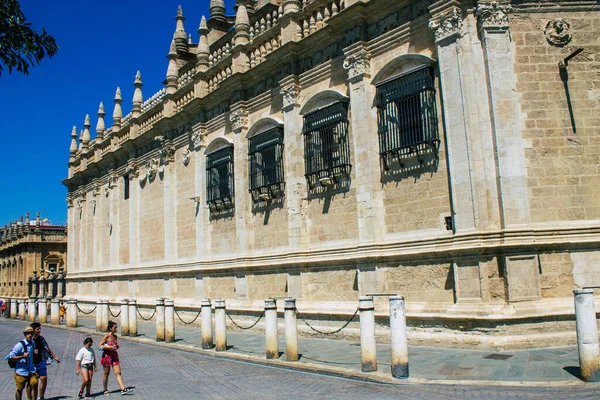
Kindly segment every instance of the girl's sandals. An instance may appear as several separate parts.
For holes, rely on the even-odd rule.
[[[104,390],[103,394],[106,396],[110,395],[109,394],[109,391],[108,390]]]
[[[123,389],[120,391],[121,395],[125,395],[129,393],[132,390],[128,388],[124,388],[126,389]]]

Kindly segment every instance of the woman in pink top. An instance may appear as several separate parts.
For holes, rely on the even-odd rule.
[[[114,321],[109,321],[108,326],[108,332],[100,341],[98,349],[103,352],[103,355],[100,362],[104,369],[103,381],[104,393],[106,395],[110,394],[107,387],[111,367],[113,368],[117,381],[121,390],[122,395],[128,393],[131,389],[125,387],[123,382],[119,360],[117,351],[119,347],[116,333],[117,329],[117,325]]]

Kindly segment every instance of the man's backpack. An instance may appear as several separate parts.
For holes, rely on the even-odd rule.
[[[8,364],[10,368],[14,369],[16,366],[19,360],[14,360],[10,358],[8,360]],[[23,352],[24,354],[27,350],[27,346],[25,341],[23,340],[22,339],[19,343],[23,346]]]

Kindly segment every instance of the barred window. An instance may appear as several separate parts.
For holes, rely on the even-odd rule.
[[[310,190],[319,186],[326,187],[340,182],[341,179],[349,178],[351,168],[348,135],[348,103],[344,101],[335,103],[311,112],[305,115],[303,128],[305,152],[305,174]]]
[[[254,202],[264,201],[283,196],[284,190],[283,147],[283,129],[280,127],[275,127],[253,136],[249,140],[249,156],[250,192]]]
[[[402,164],[401,159],[415,156],[419,157],[427,152],[436,154],[439,146],[438,121],[436,107],[433,69],[427,65],[409,73],[381,83],[377,85],[376,104],[378,111],[378,130],[380,145],[380,154],[384,169],[388,170],[393,161],[397,160]]]
[[[231,208],[233,207],[234,193],[234,181],[233,158],[233,147],[229,146],[215,151],[207,155],[206,177],[207,187],[207,202],[212,211],[219,211]]]
[[[129,174],[127,174],[123,176],[124,189],[123,192],[124,200],[128,200],[130,196],[130,185]]]

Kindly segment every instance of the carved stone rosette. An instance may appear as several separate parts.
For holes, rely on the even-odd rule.
[[[475,13],[479,20],[479,24],[482,29],[490,30],[508,30],[509,22],[508,14],[513,11],[512,7],[509,2],[505,1],[487,1],[485,2],[480,2],[478,5]]]
[[[562,47],[566,45],[570,42],[572,38],[571,27],[570,23],[566,20],[562,18],[557,18],[550,21],[546,25],[544,33],[547,40],[550,44],[558,47]]]
[[[364,77],[370,77],[370,62],[371,56],[368,52],[364,50],[360,50],[357,54],[349,57],[345,60],[342,67],[348,71],[348,81],[353,82],[360,80]]]
[[[463,21],[462,23],[462,11],[457,7],[452,7],[450,10],[440,15],[438,20],[432,19],[429,24],[429,28],[434,31],[436,43],[451,39],[459,38],[462,34]]]
[[[289,109],[291,107],[300,103],[301,101],[301,90],[300,85],[296,84],[297,83],[293,83],[289,85],[281,88],[280,93],[283,98],[283,110]]]
[[[246,111],[240,110],[235,110],[237,111],[233,111],[230,115],[230,121],[234,132],[238,132],[244,128],[247,127],[248,123],[248,114]]]

